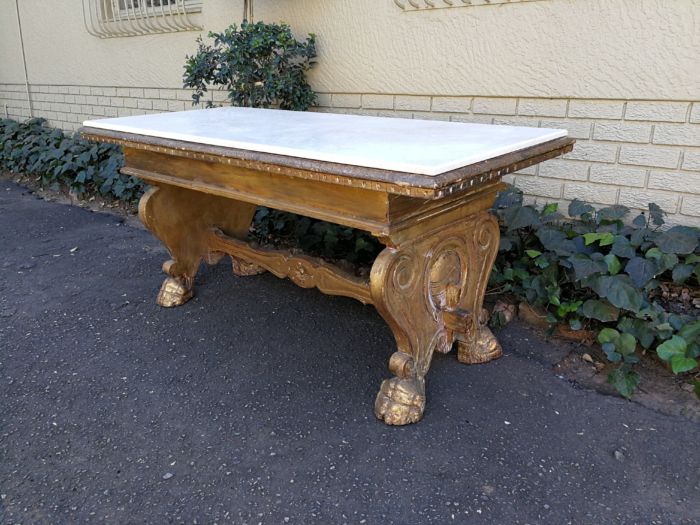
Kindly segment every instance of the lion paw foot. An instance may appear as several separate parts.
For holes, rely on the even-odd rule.
[[[375,416],[390,425],[404,425],[418,422],[422,417],[425,406],[425,388],[423,382],[415,378],[395,378],[383,381],[375,402]]]
[[[169,277],[164,280],[155,302],[160,306],[165,307],[175,307],[183,304],[193,297],[194,293],[192,287],[183,282],[181,279],[173,277]]]
[[[463,363],[468,364],[478,364],[483,363],[500,358],[502,355],[502,349],[497,339],[488,327],[482,325],[476,337],[471,342],[463,341],[458,341],[458,360]]]

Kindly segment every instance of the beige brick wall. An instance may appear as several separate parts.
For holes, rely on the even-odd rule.
[[[319,93],[319,111],[408,118],[422,118],[507,125],[523,125],[566,129],[577,141],[574,151],[563,158],[551,160],[506,178],[521,188],[531,200],[539,203],[557,201],[564,205],[574,197],[600,205],[620,204],[641,209],[651,200],[664,207],[673,223],[700,225],[700,101],[648,101],[423,96],[362,93]],[[123,87],[32,85],[30,89],[34,115],[47,118],[51,125],[75,131],[85,119],[124,116],[191,109],[191,92],[187,90]],[[20,121],[29,116],[24,84],[0,84],[0,112]],[[209,96],[220,102],[225,100],[225,92],[215,92]]]
[[[560,159],[554,159],[507,177],[507,181],[519,186],[531,201],[541,203],[557,201],[566,206],[574,197],[599,205],[623,204],[635,209],[645,208],[650,201],[661,205],[669,215],[669,222],[700,226],[700,101],[639,101],[526,98],[452,97],[439,96],[431,97],[377,94],[323,94],[320,111],[412,118],[434,118],[453,121],[560,128],[566,129],[578,140],[573,152]]]

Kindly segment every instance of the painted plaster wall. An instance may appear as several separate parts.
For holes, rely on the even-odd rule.
[[[404,12],[391,0],[256,0],[256,18],[290,23],[300,35],[311,31],[318,35],[320,59],[312,78],[315,87],[322,92],[373,93],[647,99],[690,99],[700,92],[697,58],[700,47],[700,0],[547,0]],[[179,87],[183,56],[194,49],[193,32],[100,40],[89,35],[83,28],[81,0],[20,0],[30,83]],[[14,54],[17,40],[13,0],[0,0],[1,83],[20,81]],[[198,16],[206,30],[221,28],[240,19],[241,0],[205,0],[203,12]]]
[[[92,36],[86,31],[83,19],[82,0],[20,0],[19,4],[30,83],[35,84],[115,86],[119,85],[179,87],[185,55],[194,51],[197,32],[158,34],[136,37],[102,39]],[[191,17],[201,22],[206,29],[222,28],[231,23],[239,21],[242,2],[235,0],[206,0],[202,13]],[[0,0],[0,35],[16,27],[15,0]],[[20,80],[16,75],[6,74],[3,66],[0,70],[0,82],[16,82]]]
[[[700,76],[697,70],[697,59],[700,49],[700,0],[554,0],[404,12],[391,0],[296,0],[290,1],[258,0],[256,9],[268,19],[284,19],[300,32],[316,32],[319,37],[322,65],[313,78],[321,91],[342,92],[501,96],[649,99],[686,99],[700,93]]]
[[[14,0],[0,0],[0,83],[9,82],[24,83],[24,71],[22,61],[21,51],[17,20]]]

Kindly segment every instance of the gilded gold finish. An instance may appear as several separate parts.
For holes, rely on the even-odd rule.
[[[522,150],[437,176],[426,176],[310,160],[179,141],[86,127],[80,130],[82,136],[90,140],[119,145],[131,151],[139,151],[227,165],[232,168],[253,169],[259,172],[279,174],[291,177],[426,199],[441,198],[499,179],[504,175],[520,170],[571,151],[575,142],[569,138],[563,138]],[[131,172],[128,163],[126,173],[139,176],[136,172]]]
[[[286,250],[277,250],[252,246],[241,240],[230,238],[218,231],[211,233],[209,245],[214,249],[229,253],[236,259],[248,261],[258,268],[269,271],[278,277],[283,278],[287,277],[300,287],[305,288],[317,287],[324,294],[346,296],[356,299],[365,304],[371,303],[371,298],[369,292],[369,284],[366,280],[353,276],[322,260],[304,255],[296,255]]]
[[[341,165],[85,128],[84,135],[94,140],[122,144],[125,149],[125,173],[139,176],[154,186],[140,201],[139,214],[143,222],[167,247],[173,259],[162,267],[167,275],[156,301],[164,307],[180,306],[194,295],[193,282],[201,262],[214,263],[229,254],[235,275],[253,275],[266,271],[290,279],[301,287],[315,287],[327,294],[347,296],[375,306],[391,328],[397,347],[388,364],[393,376],[383,382],[375,402],[375,415],[389,425],[413,424],[422,418],[426,401],[425,379],[434,352],[448,352],[456,342],[460,362],[482,363],[501,356],[500,345],[485,324],[482,306],[484,292],[499,245],[499,226],[489,210],[500,187],[500,176],[572,150],[573,139],[559,139],[433,177]],[[257,203],[371,232],[386,246],[375,261],[367,280],[343,271],[325,261],[302,254],[250,245],[245,240]]]
[[[395,363],[410,361],[411,366],[389,366],[397,377],[384,381],[375,403],[375,415],[389,424],[406,424],[420,420],[425,403],[425,379],[434,351],[448,352],[456,340],[469,350],[480,341],[478,336],[484,328],[478,316],[471,312],[481,312],[484,290],[499,246],[499,231],[497,221],[487,212],[491,201],[488,197],[479,201],[481,210],[459,223],[442,224],[438,217],[433,220],[434,227],[425,229],[420,236],[385,249],[378,257],[371,271],[370,282],[373,302],[390,327],[396,340],[400,359],[395,354],[391,361]]]
[[[262,267],[254,263],[248,262],[232,255],[231,258],[232,265],[232,269],[233,273],[237,276],[252,276],[259,275],[267,271]]]
[[[174,277],[168,277],[163,282],[157,297],[156,302],[159,306],[166,307],[175,307],[183,304],[193,297],[193,292],[192,283],[188,283],[181,279]]]
[[[497,339],[487,326],[481,326],[476,338],[470,341],[458,338],[458,360],[465,364],[478,364],[487,362],[502,357],[502,349]]]
[[[416,377],[402,378],[395,377],[382,382],[375,404],[375,415],[389,425],[403,425],[417,422],[422,418],[425,407],[425,381]]]
[[[193,296],[193,280],[202,261],[213,262],[217,260],[217,253],[207,245],[208,235],[211,227],[216,226],[234,236],[245,237],[256,207],[249,203],[235,202],[219,197],[186,190],[172,186],[153,186],[139,201],[139,216],[142,221],[163,243],[170,252],[172,259],[163,265],[163,270],[169,277],[165,279],[157,298],[157,304],[167,307],[182,305]]]

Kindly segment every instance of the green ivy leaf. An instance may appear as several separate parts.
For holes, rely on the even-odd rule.
[[[580,281],[588,277],[597,273],[603,273],[607,272],[607,264],[602,260],[594,260],[590,257],[584,254],[577,254],[567,259],[572,265],[574,269],[576,280]]]
[[[615,235],[613,243],[610,254],[612,253],[619,257],[628,258],[628,259],[634,257],[636,253],[635,248],[631,245],[630,240],[626,237],[622,235]]]
[[[642,288],[652,279],[654,278],[658,271],[658,265],[654,259],[647,259],[640,257],[634,257],[626,264],[625,271],[630,277],[635,286]]]
[[[678,335],[683,338],[686,342],[690,342],[695,341],[700,339],[700,320],[699,320],[688,323],[685,323],[679,330]]]
[[[640,377],[638,373],[628,368],[627,364],[620,367],[612,371],[608,376],[608,382],[615,387],[618,392],[624,397],[628,399],[632,396],[640,381]]]
[[[662,257],[663,253],[657,246],[646,251],[645,256],[645,258],[650,259],[654,259],[658,260]]]
[[[555,202],[556,203],[550,203],[546,205],[542,211],[542,216],[547,216],[557,212],[559,204]]]
[[[620,333],[616,330],[608,327],[602,329],[599,333],[597,338],[599,343],[603,343],[614,342],[620,337]]]
[[[619,273],[622,268],[622,266],[617,256],[612,253],[608,253],[603,259],[607,265],[608,271],[611,275],[615,275]]]
[[[617,363],[622,361],[623,357],[617,350],[616,346],[614,342],[607,342],[600,345],[605,353],[608,360],[613,363]]]
[[[696,359],[687,357],[680,355],[675,355],[671,357],[671,364],[672,370],[675,374],[679,374],[685,372],[690,371],[694,369],[699,365]]]
[[[670,273],[674,283],[682,284],[687,281],[690,276],[693,275],[693,264],[679,264],[673,268],[673,272]]]
[[[663,225],[665,222],[663,218],[665,213],[657,204],[653,203],[649,203],[648,207],[651,219],[654,225],[659,226]]]
[[[533,259],[542,255],[542,252],[535,250],[526,250],[526,254],[531,258],[533,258]]]
[[[546,250],[554,252],[557,255],[561,257],[566,257],[571,255],[576,252],[576,247],[573,241],[567,238],[567,234],[556,226],[547,225],[537,228],[536,235]]]
[[[514,208],[512,210],[507,210],[506,214],[506,218],[508,225],[507,230],[510,231],[535,226],[541,224],[539,214],[534,207],[528,206],[523,206],[518,208]]]
[[[628,207],[621,205],[614,205],[609,207],[603,208],[598,211],[598,215],[599,219],[604,220],[618,220],[624,218],[630,211]]]
[[[670,339],[659,345],[656,350],[659,357],[665,361],[670,361],[673,356],[684,356],[687,348],[687,343],[685,339],[677,335],[673,335]]]
[[[588,318],[596,319],[603,322],[609,322],[616,321],[619,316],[619,310],[606,301],[604,301],[589,299],[582,305],[579,311],[582,315]]]
[[[590,245],[599,240],[600,247],[605,246],[612,245],[614,241],[614,235],[609,232],[598,233],[597,231],[593,233],[587,233],[583,235],[586,245]]]
[[[640,228],[646,227],[647,220],[646,216],[642,213],[641,212],[632,222],[632,223],[635,227]]]
[[[678,264],[679,260],[678,256],[675,254],[663,254],[659,261],[659,272],[657,273],[662,273],[668,270],[671,270]]]
[[[570,204],[568,208],[568,215],[572,217],[580,217],[585,214],[589,214],[595,211],[594,207],[578,199],[574,199]]]
[[[629,356],[635,353],[636,347],[637,342],[633,335],[626,333],[621,333],[616,345],[619,353],[625,356]]]
[[[629,317],[626,317],[621,319],[617,325],[617,329],[623,332],[632,334],[644,348],[650,348],[656,338],[655,331],[649,322],[642,319],[633,319]]]
[[[510,251],[513,247],[513,243],[512,242],[508,237],[502,236],[501,235],[499,246],[499,251],[504,252]]]
[[[675,226],[657,236],[656,242],[657,246],[666,253],[683,254],[690,254],[695,250],[698,245],[698,230],[694,228],[683,226]]]
[[[623,275],[617,275],[609,278],[607,289],[604,297],[608,299],[612,305],[622,309],[638,313],[642,305],[642,295],[639,289],[635,287],[627,276]]]

